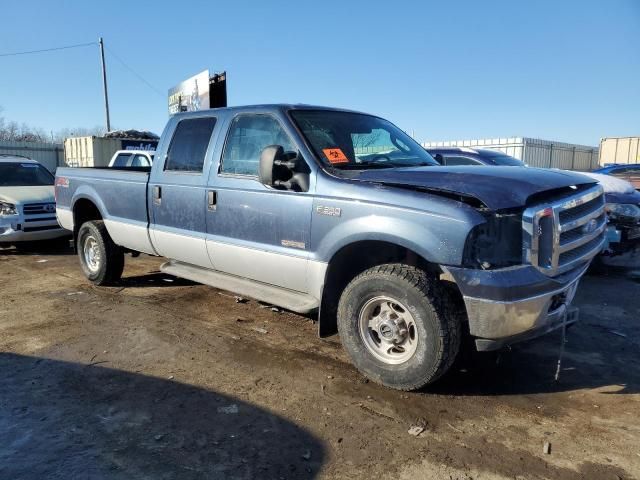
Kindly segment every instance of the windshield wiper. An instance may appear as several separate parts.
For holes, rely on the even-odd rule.
[[[406,164],[402,163],[390,162],[363,161],[361,162],[337,165],[332,165],[332,167],[341,170],[364,170],[370,168],[380,169],[397,168],[410,168],[430,166],[436,166],[438,165],[426,162],[422,162],[413,164]]]
[[[398,166],[388,162],[371,162],[363,161],[365,162],[352,163],[337,165],[333,165],[334,168],[342,170],[356,170],[370,168],[394,168]]]

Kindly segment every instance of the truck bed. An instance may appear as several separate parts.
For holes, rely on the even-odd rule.
[[[59,184],[62,178],[64,183],[69,185],[64,188],[56,187],[58,216],[61,221],[65,214],[65,210],[69,211],[75,203],[83,199],[89,200],[96,204],[114,241],[124,247],[153,254],[147,231],[149,220],[147,205],[147,191],[150,167],[128,167],[120,168],[98,167],[68,168],[57,168],[56,176]]]

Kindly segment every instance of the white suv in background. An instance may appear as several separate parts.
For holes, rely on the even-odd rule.
[[[114,153],[108,165],[110,167],[151,167],[153,160],[155,151],[143,150],[119,150]]]
[[[0,247],[23,244],[26,242],[56,239],[70,236],[69,232],[61,228],[57,221],[54,194],[54,176],[43,166],[34,160],[12,155],[0,155]]]

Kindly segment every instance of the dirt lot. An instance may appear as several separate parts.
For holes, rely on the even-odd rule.
[[[498,355],[473,355],[435,386],[418,393],[398,393],[365,381],[348,362],[337,339],[319,340],[312,319],[262,308],[257,302],[237,303],[228,293],[159,274],[160,258],[127,259],[125,278],[119,288],[94,288],[85,280],[71,251],[22,254],[11,250],[0,253],[0,479],[115,479],[266,478],[535,479],[640,479],[640,284],[623,276],[585,277],[577,298],[583,322],[570,331],[560,383],[552,381],[560,342],[558,334]],[[426,428],[417,438],[406,432],[414,424]],[[551,454],[543,453],[543,443],[551,442]]]

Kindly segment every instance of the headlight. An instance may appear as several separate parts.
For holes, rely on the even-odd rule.
[[[16,215],[17,211],[15,205],[10,203],[4,202],[0,202],[0,216],[5,215]]]
[[[606,204],[606,210],[612,218],[625,221],[635,221],[640,220],[640,207],[633,204]]]
[[[469,268],[492,269],[501,268],[523,264],[522,248],[523,244],[522,233],[522,213],[515,214],[487,215],[486,222],[473,227],[466,240],[463,255],[463,265]]]

